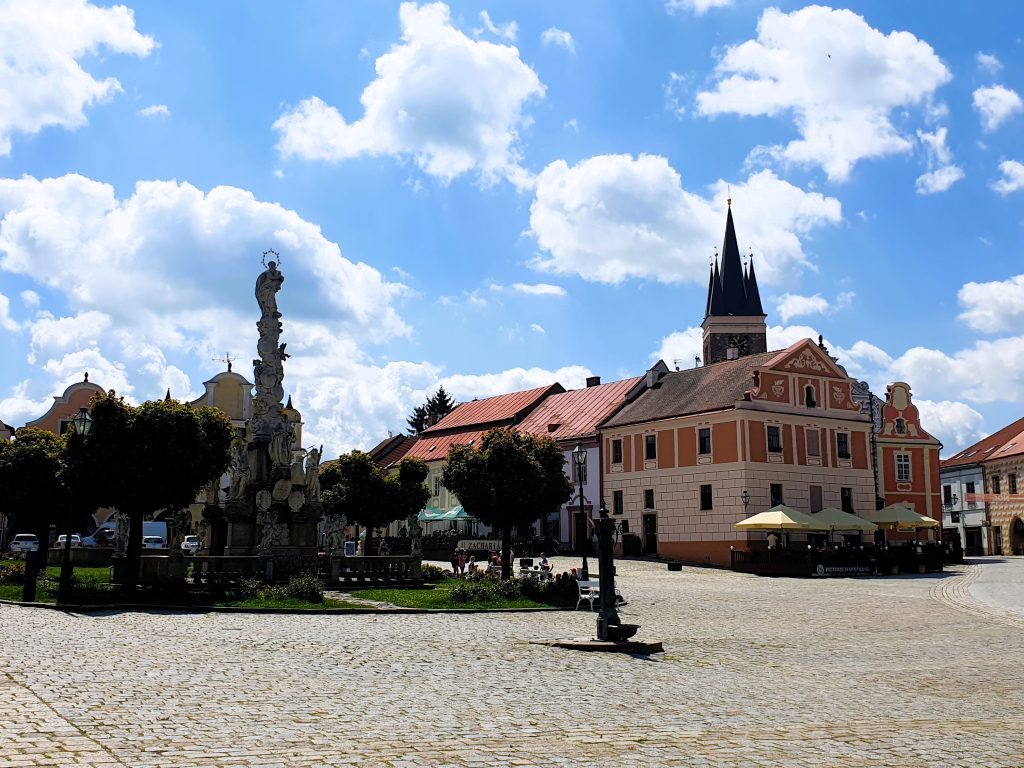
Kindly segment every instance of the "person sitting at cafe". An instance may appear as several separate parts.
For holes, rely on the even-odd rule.
[[[768,549],[773,550],[777,549],[778,545],[779,538],[773,530],[767,535]]]
[[[552,569],[552,565],[547,558],[545,553],[541,552],[540,557],[539,566],[542,573],[550,573]]]
[[[470,556],[467,564],[468,574],[474,574],[477,572],[478,566],[474,556]]]

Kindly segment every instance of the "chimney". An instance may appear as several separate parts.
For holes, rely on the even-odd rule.
[[[586,379],[586,387],[588,388],[598,386],[601,384],[601,376],[591,376]]]
[[[438,422],[438,415],[434,413],[429,413],[427,419],[427,427],[430,427],[434,425]]]

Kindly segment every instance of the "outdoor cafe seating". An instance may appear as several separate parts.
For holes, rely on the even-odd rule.
[[[738,530],[765,532],[767,538],[748,541],[748,547],[731,547],[731,563],[734,570],[763,575],[847,576],[902,572],[922,572],[941,569],[942,551],[934,545],[914,542],[913,546],[889,546],[885,544],[884,530],[919,530],[938,526],[938,522],[918,514],[904,504],[894,505],[859,516],[834,508],[826,508],[816,513],[806,514],[782,504],[734,524]],[[857,543],[861,535],[883,529],[880,545]],[[833,540],[837,531],[845,534],[840,542]]]

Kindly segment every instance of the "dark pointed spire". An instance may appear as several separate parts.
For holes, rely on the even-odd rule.
[[[764,315],[759,293],[753,262],[753,255],[751,252],[746,280],[747,315]]]
[[[742,316],[746,315],[746,295],[745,280],[732,217],[730,198],[722,252],[721,279],[722,306],[720,311],[712,314]]]
[[[164,397],[165,402],[169,402],[172,400],[171,395],[169,387],[166,392],[165,399]]]
[[[289,395],[286,406],[285,405],[286,409],[292,410],[293,408],[291,395]]]
[[[711,312],[712,303],[716,281],[716,273],[715,269],[716,259],[709,260],[709,281],[707,295],[705,317],[706,318]],[[715,256],[717,257],[717,252]]]
[[[709,291],[706,316],[719,316],[724,314],[724,298],[722,288],[721,276],[718,261],[718,254],[716,253],[709,284]]]

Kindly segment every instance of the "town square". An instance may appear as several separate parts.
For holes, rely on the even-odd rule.
[[[1018,670],[1024,647],[1024,278],[1022,273],[1021,10],[1007,2],[967,8],[860,0],[843,7],[736,0],[424,2],[253,4],[91,0],[0,0],[0,638],[0,768],[22,766],[1024,766],[1024,715]]]

